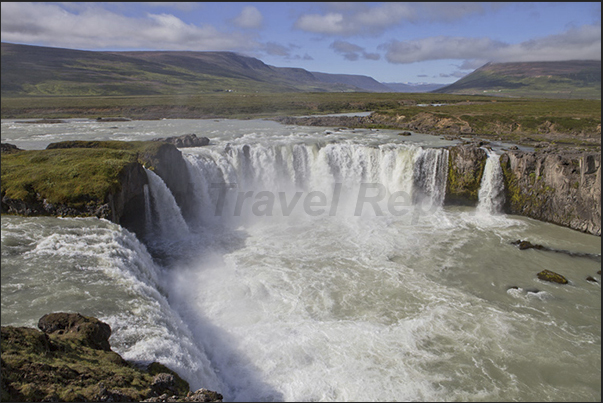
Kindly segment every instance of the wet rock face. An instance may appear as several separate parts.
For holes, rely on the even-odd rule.
[[[154,171],[165,183],[170,190],[182,211],[183,216],[187,219],[196,216],[195,207],[191,195],[193,191],[193,186],[187,166],[183,156],[176,146],[169,144],[163,144],[157,151],[152,154],[140,153],[138,158],[148,167],[152,167]],[[141,204],[138,208],[145,205]]]
[[[38,322],[38,327],[45,333],[50,335],[54,334],[60,336],[65,339],[75,339],[80,340],[82,344],[92,348],[107,351],[111,350],[109,342],[109,338],[111,334],[111,329],[109,325],[95,318],[82,316],[78,313],[51,313],[43,316]]]
[[[475,206],[478,202],[478,196],[482,178],[487,158],[487,154],[485,150],[474,145],[462,145],[449,148],[449,166],[445,199],[445,204],[464,205]]]
[[[592,153],[533,152],[511,151],[502,155],[500,160],[505,182],[507,206],[506,212],[522,215],[600,236],[601,228],[601,155]]]

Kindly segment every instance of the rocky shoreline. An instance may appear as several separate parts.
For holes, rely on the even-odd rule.
[[[204,389],[191,391],[188,383],[167,367],[157,362],[141,367],[125,360],[111,349],[109,342],[111,329],[109,325],[93,317],[88,317],[75,313],[53,313],[42,316],[38,323],[38,329],[23,327],[1,326],[1,336],[2,364],[1,401],[48,401],[80,402],[93,401],[122,402],[222,402],[222,394]]]

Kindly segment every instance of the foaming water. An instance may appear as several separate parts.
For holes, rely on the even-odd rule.
[[[600,401],[600,285],[584,279],[600,270],[600,260],[539,250],[520,250],[510,243],[520,238],[557,249],[600,255],[600,238],[524,218],[505,215],[496,207],[501,184],[497,180],[497,154],[489,153],[478,208],[443,207],[448,154],[438,141],[403,141],[395,133],[346,130],[326,137],[321,129],[289,128],[270,122],[201,122],[211,140],[210,147],[182,149],[191,178],[197,214],[187,223],[162,179],[150,172],[145,206],[152,235],[143,245],[129,232],[105,220],[2,217],[2,324],[34,326],[40,316],[51,311],[75,311],[107,321],[112,328],[111,346],[127,359],[143,363],[158,360],[180,373],[195,388],[204,387],[217,390],[229,401],[445,401],[557,400]],[[194,132],[193,122],[120,122],[118,134],[129,131],[132,140]],[[538,281],[535,274],[545,268],[566,276],[571,283],[563,286]],[[108,132],[102,125],[91,127],[91,138]],[[35,140],[18,131],[7,133],[25,142]],[[147,249],[168,256],[157,263]]]
[[[196,344],[186,325],[168,303],[163,270],[154,263],[145,246],[138,241],[135,236],[117,225],[104,220],[90,219],[29,218],[2,216],[2,324],[37,327],[37,320],[46,313],[64,311],[93,315],[110,324],[112,331],[110,342],[113,348],[125,358],[145,364],[157,360],[180,372],[194,384],[211,384],[218,389],[220,385],[203,350]]]

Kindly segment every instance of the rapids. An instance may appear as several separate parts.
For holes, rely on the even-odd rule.
[[[503,185],[498,161],[500,144],[489,154],[476,208],[444,206],[449,142],[417,133],[405,138],[389,131],[334,129],[292,127],[266,121],[170,121],[101,123],[77,120],[57,125],[28,125],[2,120],[2,140],[24,148],[44,148],[48,142],[69,139],[140,140],[194,132],[211,138],[210,146],[181,150],[193,182],[194,215],[185,218],[162,179],[149,170],[144,208],[151,218],[145,240],[106,220],[2,216],[2,325],[34,326],[44,313],[68,310],[94,316],[112,325],[112,348],[125,358],[142,364],[157,360],[177,371],[196,388],[204,387],[221,392],[227,401],[443,401],[558,400],[601,401],[601,335],[600,284],[584,280],[601,269],[600,238],[501,212]],[[510,243],[518,239],[584,254],[576,257],[542,250],[520,250]],[[564,286],[538,281],[536,273],[546,268],[564,275],[571,283]]]

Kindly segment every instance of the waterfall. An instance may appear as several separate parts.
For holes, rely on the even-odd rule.
[[[413,196],[413,200],[416,204],[427,198],[433,206],[441,206],[444,202],[448,168],[448,150],[434,149],[422,149],[417,155],[415,160],[414,177],[414,185],[416,190]]]
[[[161,178],[152,171],[145,169],[149,183],[148,189],[149,189],[153,203],[154,209],[152,216],[153,222],[159,230],[159,237],[170,242],[181,240],[185,238],[189,235],[189,229],[173,196],[169,189]]]
[[[255,217],[289,216],[301,211],[314,215],[320,213],[326,215],[344,214],[359,215],[358,211],[374,211],[378,216],[388,212],[388,197],[403,194],[409,204],[422,204],[427,199],[434,208],[440,207],[444,199],[447,175],[448,149],[426,149],[412,145],[366,145],[350,142],[328,143],[261,145],[226,145],[223,149],[207,148],[185,155],[189,172],[193,181],[193,192],[203,225],[223,225],[230,220],[236,227],[243,220]],[[356,209],[365,199],[365,209]]]
[[[502,169],[500,165],[500,159],[501,155],[497,154],[493,151],[487,150],[488,154],[478,196],[478,201],[477,211],[481,213],[492,214],[501,213],[504,202],[504,183]]]
[[[145,230],[147,234],[153,233],[153,225],[152,214],[151,201],[148,184],[145,184],[143,187],[145,203]]]

